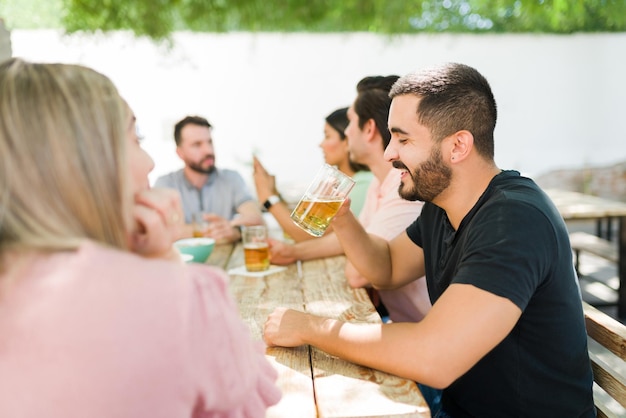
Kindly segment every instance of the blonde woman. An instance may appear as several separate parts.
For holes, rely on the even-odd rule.
[[[274,383],[276,374],[264,357],[262,345],[252,342],[227,290],[224,272],[205,265],[184,265],[171,244],[182,226],[181,204],[175,192],[149,188],[147,176],[154,164],[138,143],[133,114],[108,78],[85,67],[60,64],[33,64],[15,58],[0,65],[0,310],[0,417],[154,417],[263,417],[268,406],[278,401],[280,395]]]

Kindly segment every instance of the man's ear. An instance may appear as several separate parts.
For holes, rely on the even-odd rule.
[[[362,131],[366,134],[368,140],[370,140],[376,136],[377,131],[377,127],[374,119],[370,118],[364,123]]]
[[[473,134],[466,130],[462,130],[457,132],[450,137],[451,144],[450,145],[450,161],[453,163],[457,163],[464,160],[470,153],[474,146],[474,141]]]

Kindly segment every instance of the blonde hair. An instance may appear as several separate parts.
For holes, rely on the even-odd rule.
[[[130,222],[132,198],[125,147],[130,111],[113,84],[107,77],[91,69],[77,65],[29,63],[19,59],[12,59],[0,64],[0,218],[0,252],[32,250],[54,251],[76,249],[86,238],[114,247],[128,249],[127,226]]]

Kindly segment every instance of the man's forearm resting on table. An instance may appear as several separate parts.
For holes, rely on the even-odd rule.
[[[437,387],[450,383],[441,379],[436,367],[431,367],[435,362],[426,355],[422,356],[415,353],[434,351],[423,348],[419,351],[415,351],[420,343],[417,338],[411,345],[406,343],[406,336],[410,333],[418,333],[419,323],[369,324],[348,323],[332,319],[288,310],[287,314],[295,314],[303,316],[298,327],[294,330],[300,343],[293,346],[309,344],[327,353],[349,361]],[[271,345],[272,341],[266,341]]]
[[[447,387],[472,367],[508,335],[521,315],[521,310],[509,300],[469,285],[452,284],[423,320],[416,323],[364,324],[343,322],[335,319],[325,318],[291,310],[278,309],[271,314],[266,324],[264,338],[268,344],[292,347],[297,345],[310,344],[328,353],[346,360],[413,380],[437,388]]]

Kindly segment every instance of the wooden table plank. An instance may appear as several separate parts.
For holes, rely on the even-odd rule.
[[[281,401],[267,411],[266,416],[272,418],[295,417],[430,417],[430,412],[417,386],[414,382],[344,361],[308,346],[296,348],[267,348],[266,356],[279,373],[278,385],[283,394]],[[364,290],[353,290],[348,287],[343,272],[345,257],[335,257],[302,263],[301,276],[297,265],[291,265],[286,270],[261,277],[234,274],[230,274],[230,289],[239,306],[241,317],[248,326],[254,339],[261,340],[263,325],[267,316],[276,306],[283,306],[349,321],[380,323],[380,319]],[[224,269],[229,270],[243,265],[243,250],[238,243],[229,257]],[[223,262],[227,249],[223,249],[208,261]]]
[[[298,277],[295,265],[281,272],[262,277],[254,277],[239,275],[231,275],[230,289],[238,303],[242,319],[247,323],[255,340],[262,340],[263,325],[268,315],[278,306],[282,306],[303,310],[302,291],[298,280],[293,279]],[[266,356],[280,374],[277,383],[282,392],[282,397],[280,402],[267,410],[266,417],[271,418],[290,418],[296,416],[304,418],[317,417],[311,374],[310,355],[310,350],[308,346],[303,346],[294,349],[277,347],[267,348]],[[229,269],[243,265],[243,251],[240,244],[233,253],[228,266]]]
[[[212,265],[220,267],[226,269],[229,262],[231,256],[235,247],[233,244],[216,244],[206,263]]]
[[[430,411],[415,382],[354,364],[329,355],[321,350],[312,347],[311,354],[316,401],[320,417],[381,417],[385,416],[402,417],[430,417]],[[343,269],[346,257],[341,256],[306,262],[303,266],[303,292],[305,300],[306,311],[314,314],[336,318],[350,322],[380,323],[381,321],[364,289],[351,289],[346,282]]]

